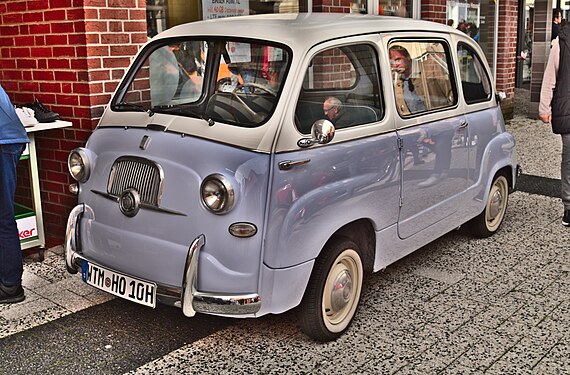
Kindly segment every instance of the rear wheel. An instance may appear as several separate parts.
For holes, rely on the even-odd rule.
[[[497,175],[494,180],[491,186],[485,208],[483,212],[469,222],[466,225],[469,232],[478,237],[488,237],[494,234],[499,228],[504,218],[508,202],[508,191],[509,187],[507,178],[503,175]]]
[[[340,237],[331,240],[323,250],[321,254],[317,259],[300,308],[300,324],[302,331],[312,338],[319,341],[328,341],[336,339],[347,329],[352,321],[358,307],[364,278],[364,271],[360,251],[357,245],[347,238]]]

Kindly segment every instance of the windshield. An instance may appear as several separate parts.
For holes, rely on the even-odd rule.
[[[258,126],[268,120],[276,105],[290,60],[290,54],[287,49],[259,41],[251,42],[228,40],[178,40],[165,44],[158,44],[145,55],[144,60],[134,65],[134,71],[128,75],[112,104],[112,109],[116,111],[146,111],[151,115],[155,113],[166,113],[201,118],[212,121],[247,127]]]

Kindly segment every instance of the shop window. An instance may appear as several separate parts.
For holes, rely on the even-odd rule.
[[[412,115],[453,106],[457,101],[451,73],[449,68],[451,60],[449,50],[443,42],[420,42],[398,41],[390,44],[389,52],[396,106],[400,114],[404,116]]]
[[[491,84],[480,59],[474,51],[469,47],[467,45],[459,44],[458,49],[458,57],[463,93],[464,98],[467,104],[471,104],[483,101],[488,101],[491,97]]]
[[[146,0],[146,9],[147,31],[147,36],[152,37],[163,31],[167,28],[166,19],[166,8],[165,0]]]
[[[299,0],[284,0],[277,2],[272,1],[256,0],[224,1],[216,0],[146,0],[147,36],[152,37],[167,29],[180,24],[202,20],[257,14],[286,13],[292,13],[299,12]]]
[[[412,0],[378,0],[378,14],[381,15],[391,16],[406,17],[412,17]]]
[[[378,68],[377,64],[378,58],[374,48],[369,45],[361,44],[327,49],[314,56],[305,74],[302,90],[297,105],[295,114],[297,129],[304,134],[309,134],[314,121],[321,119],[328,119],[339,129],[379,121],[383,116],[383,110],[380,97]]]
[[[497,52],[495,44],[495,34],[499,27],[495,23],[495,12],[497,9],[497,2],[492,0],[446,0],[446,12],[449,25],[463,32],[479,44],[485,56],[488,63],[492,69],[496,59]]]

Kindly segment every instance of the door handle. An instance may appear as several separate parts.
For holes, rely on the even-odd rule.
[[[464,128],[468,126],[468,121],[464,120],[462,120],[459,126],[460,128]]]
[[[279,169],[282,170],[288,170],[294,167],[295,166],[306,164],[310,162],[312,160],[310,159],[305,159],[307,160],[293,161],[288,160],[280,162],[279,163]]]

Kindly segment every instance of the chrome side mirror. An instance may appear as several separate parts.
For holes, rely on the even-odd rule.
[[[497,103],[498,103],[506,99],[506,97],[507,97],[505,92],[500,91],[496,93],[495,98]]]
[[[326,144],[332,141],[334,137],[335,132],[335,128],[333,124],[329,120],[321,119],[314,122],[311,129],[311,138],[304,138],[300,139],[297,143],[299,147],[304,148],[309,147],[314,144]]]

